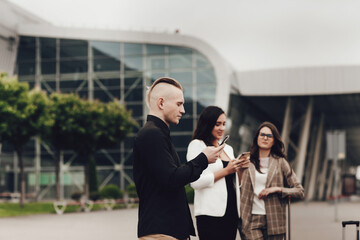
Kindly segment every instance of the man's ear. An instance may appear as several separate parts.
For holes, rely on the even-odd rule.
[[[164,108],[164,98],[159,98],[157,102],[157,105],[159,109],[163,110]]]

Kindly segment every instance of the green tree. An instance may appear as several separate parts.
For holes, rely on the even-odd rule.
[[[48,110],[49,101],[46,94],[36,89],[28,92],[28,83],[19,83],[16,78],[9,78],[3,75],[2,74],[0,81],[0,119],[2,131],[1,134],[1,140],[6,141],[13,145],[18,157],[20,167],[21,185],[21,191],[20,206],[23,207],[25,200],[25,184],[24,165],[23,154],[25,145],[30,139],[38,134],[52,124],[51,118],[49,117]]]
[[[74,141],[73,134],[78,127],[79,115],[81,115],[83,111],[84,105],[84,101],[77,96],[73,94],[68,94],[54,93],[50,95],[50,103],[49,110],[51,117],[53,121],[51,126],[49,126],[46,130],[42,132],[41,136],[42,140],[46,142],[51,145],[54,150],[55,159],[56,189],[56,195],[58,202],[60,199],[60,182],[59,178],[60,168],[60,162],[61,152],[64,150],[73,149]]]
[[[77,153],[84,164],[85,176],[85,196],[89,198],[89,175],[90,161],[94,156],[97,151],[103,148],[109,148],[118,145],[127,135],[136,124],[131,118],[131,113],[125,109],[125,107],[117,102],[104,103],[97,101],[92,102],[82,100],[83,105],[79,113],[75,122],[78,126],[71,133],[74,143],[72,144],[73,150]]]

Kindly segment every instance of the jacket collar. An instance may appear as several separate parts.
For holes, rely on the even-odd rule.
[[[147,121],[150,121],[154,123],[155,125],[156,126],[162,130],[166,135],[170,136],[170,130],[166,123],[164,121],[157,117],[153,115],[148,115],[147,117]]]
[[[276,160],[278,159],[276,159],[271,155],[270,154],[269,164],[268,173],[266,181],[266,187],[270,187],[269,186],[274,176],[276,171],[275,171],[278,165],[279,161]]]

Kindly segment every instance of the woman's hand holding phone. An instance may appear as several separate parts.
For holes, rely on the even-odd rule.
[[[244,170],[248,168],[250,164],[250,152],[244,152],[240,154],[237,158],[237,161],[238,159],[240,163],[239,166],[239,171]]]

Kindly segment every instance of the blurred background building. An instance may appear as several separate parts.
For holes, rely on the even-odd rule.
[[[179,125],[171,127],[173,140],[182,161],[185,162],[186,148],[189,143],[199,115],[206,106],[215,104],[223,108],[228,114],[228,131],[231,135],[230,142],[236,153],[248,150],[257,126],[263,121],[271,121],[280,129],[286,148],[289,159],[297,175],[305,185],[307,200],[323,200],[333,196],[335,187],[334,180],[333,161],[329,161],[326,152],[326,131],[337,129],[346,130],[346,150],[345,159],[339,162],[341,173],[355,176],[360,154],[360,66],[352,65],[269,69],[246,71],[238,71],[220,55],[218,51],[202,40],[194,37],[182,35],[177,30],[173,33],[161,33],[57,27],[42,19],[7,1],[0,1],[0,70],[12,75],[17,75],[20,81],[28,82],[30,87],[39,86],[47,92],[77,93],[81,97],[91,100],[98,99],[104,102],[118,100],[132,110],[133,117],[141,127],[148,112],[145,102],[146,87],[159,77],[168,76],[177,79],[184,86],[185,106],[186,112]],[[51,149],[36,138],[26,146],[25,165],[27,184],[27,193],[36,195],[38,199],[55,198],[55,163]],[[113,182],[123,189],[132,181],[132,144],[134,136],[138,129],[134,129],[134,133],[116,149],[105,149],[97,153],[96,158],[100,187]],[[0,192],[17,192],[19,188],[19,172],[17,160],[12,148],[4,142],[1,149],[0,162]],[[72,191],[83,189],[83,167],[73,152],[64,152],[62,172],[64,179],[64,194],[67,199]]]

